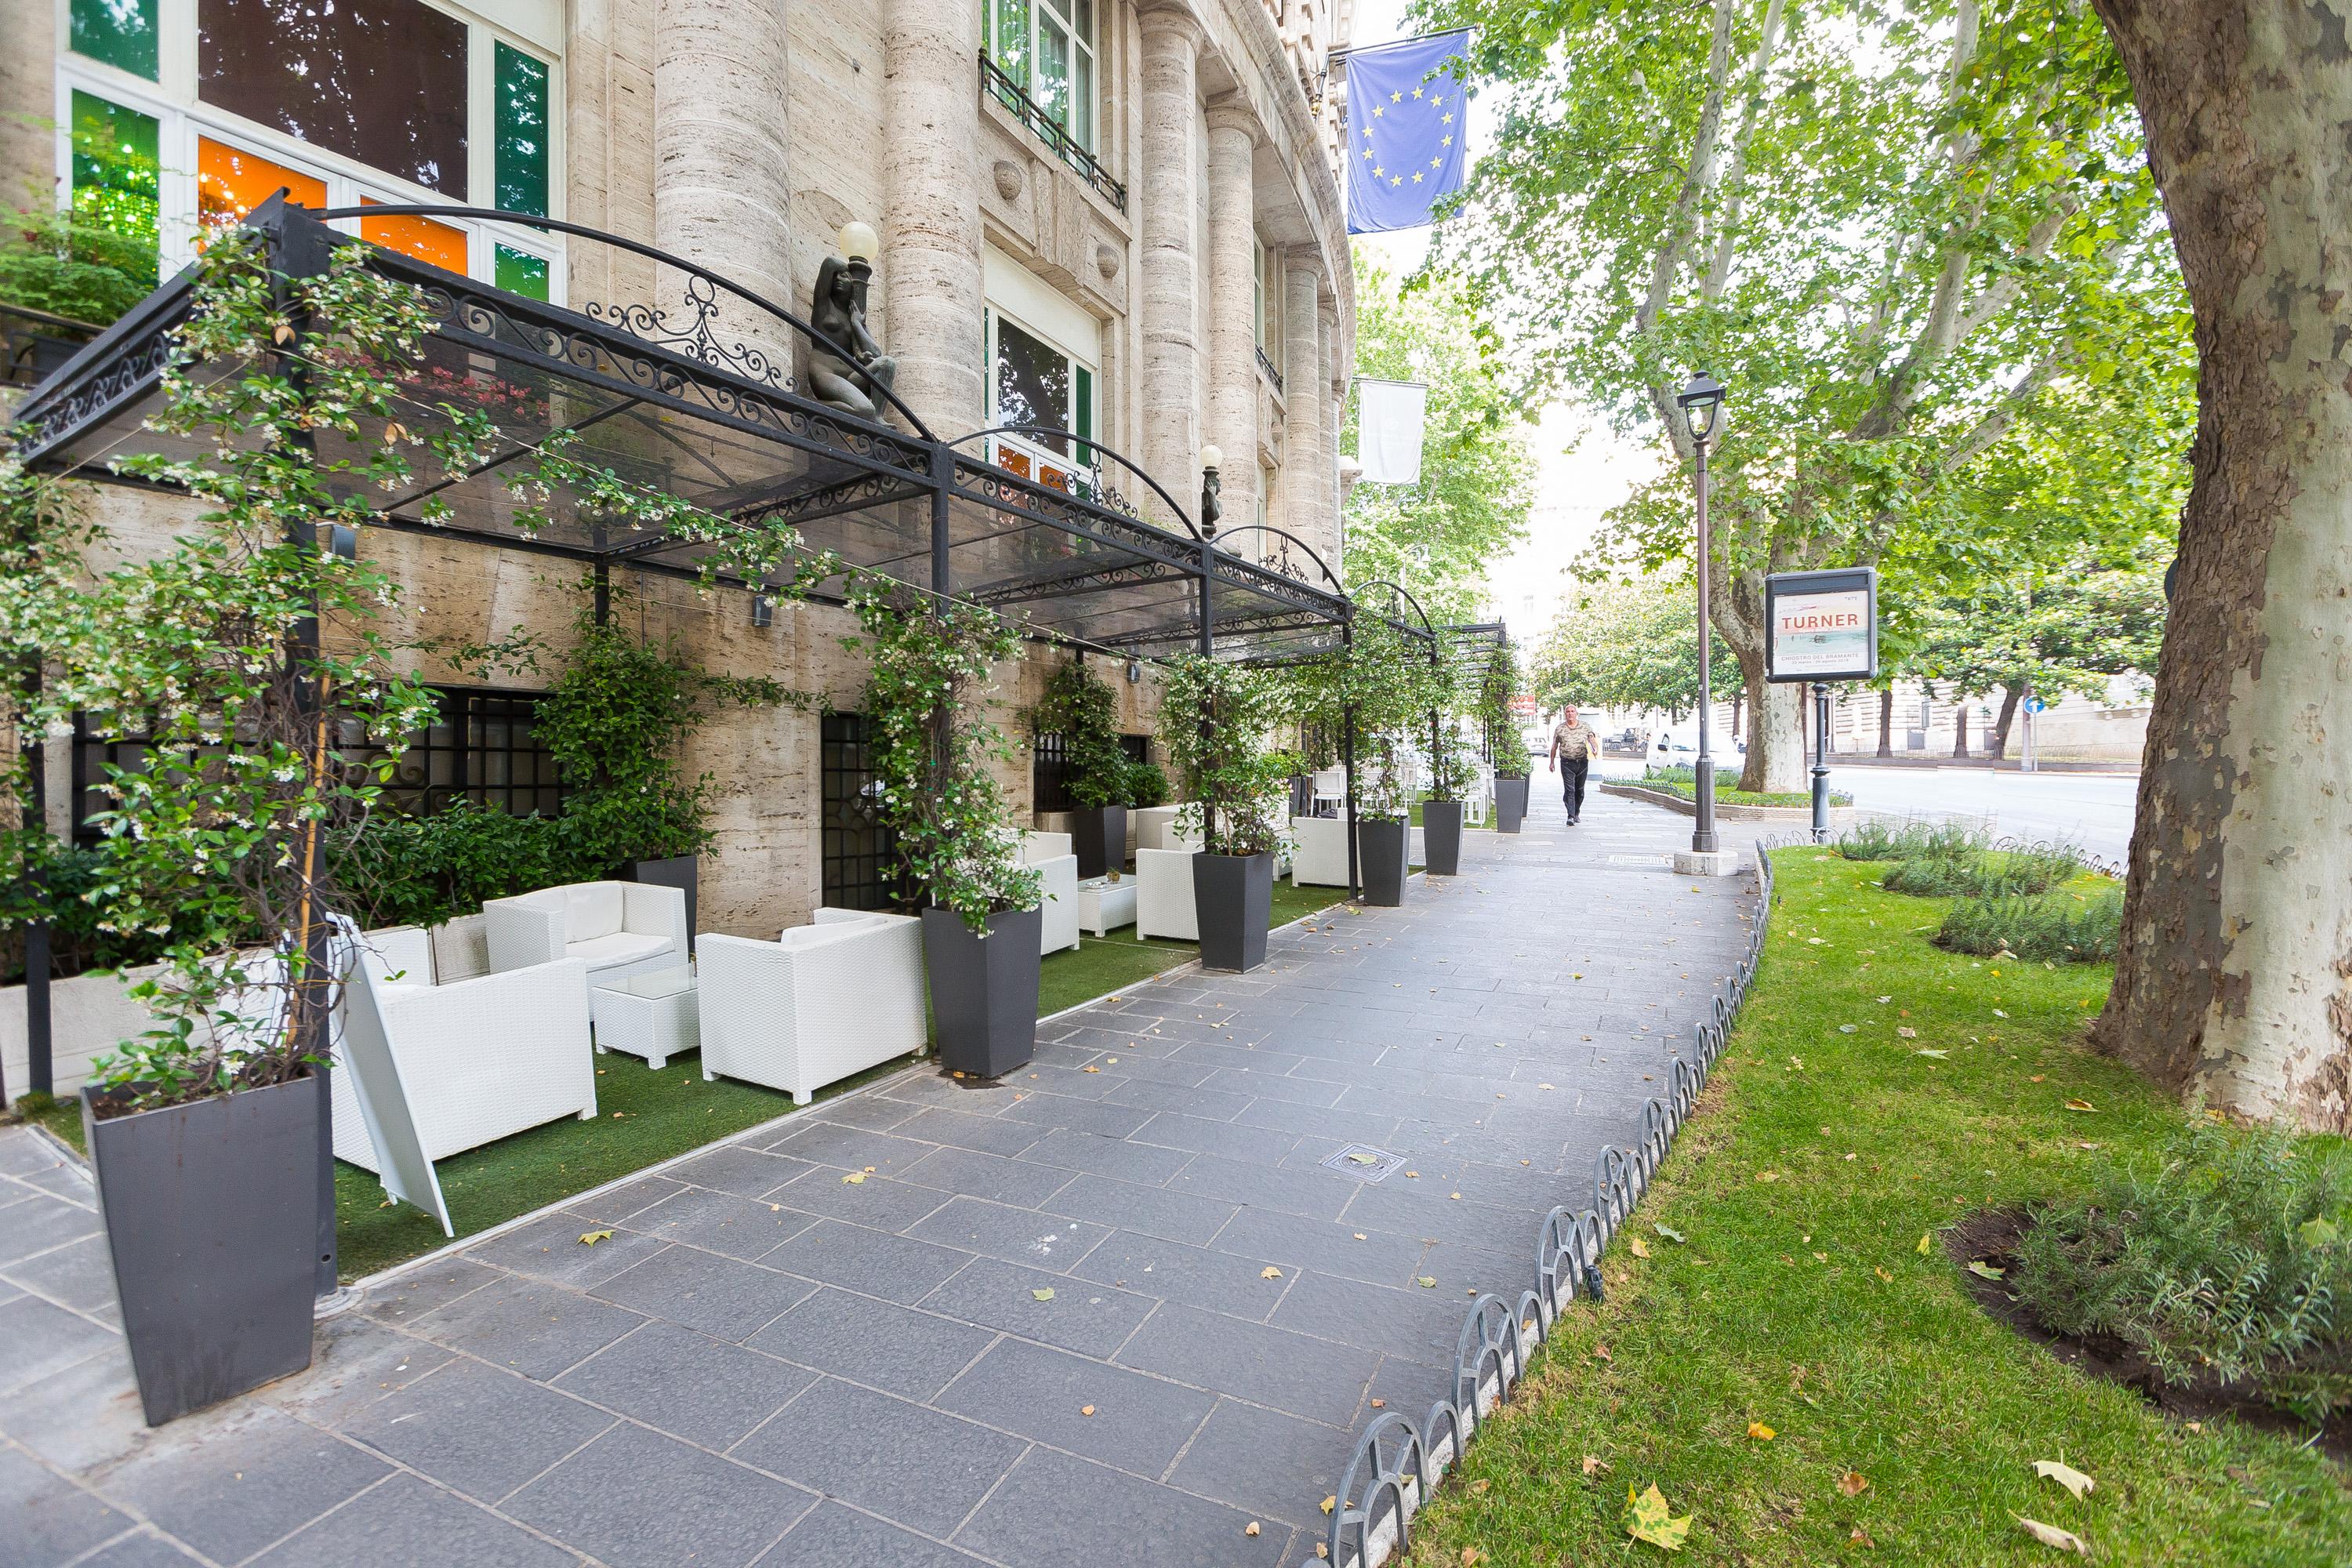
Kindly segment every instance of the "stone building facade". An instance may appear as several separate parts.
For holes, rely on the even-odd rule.
[[[850,221],[879,231],[871,324],[899,366],[898,391],[940,437],[1013,423],[1059,426],[1137,460],[1178,496],[1195,489],[1203,445],[1221,447],[1226,525],[1270,522],[1338,561],[1340,405],[1353,362],[1354,297],[1324,85],[1350,0],[11,0],[11,47],[0,60],[0,174],[152,239],[162,275],[190,258],[200,221],[243,211],[282,185],[306,205],[442,202],[561,219],[659,247],[804,316],[819,265]],[[823,699],[815,710],[723,715],[692,741],[688,765],[717,784],[719,849],[703,866],[703,929],[758,933],[799,921],[831,892],[824,832],[824,707],[853,710],[863,677],[841,610],[786,604],[759,627],[742,595],[653,576],[625,582],[622,613],[714,670],[771,676]],[[534,631],[561,657],[583,590],[561,562],[408,535],[376,534],[363,546],[404,583],[394,637],[455,644]],[[365,237],[508,289],[567,304],[678,308],[680,281],[642,257],[509,221],[452,216],[362,219]],[[169,501],[100,485],[91,503],[120,551],[153,548],[180,521]],[[1003,435],[975,442],[1017,473],[1051,478],[1085,458],[1080,444]],[[1039,649],[1001,674],[1000,718],[1031,700],[1056,654]],[[1154,685],[1115,679],[1128,729],[1149,731]],[[774,354],[793,352],[721,310],[720,327]],[[1033,807],[1030,768],[1005,778],[1021,811]],[[462,678],[419,653],[423,672],[457,689]],[[72,793],[58,776],[58,826],[70,826]]]

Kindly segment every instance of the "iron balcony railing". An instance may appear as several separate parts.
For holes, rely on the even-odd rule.
[[[1271,382],[1276,392],[1280,395],[1284,390],[1284,376],[1262,346],[1255,348],[1256,363],[1263,373]]]
[[[1073,138],[1063,124],[1045,107],[1035,101],[985,52],[980,58],[982,88],[1016,116],[1034,134],[1046,142],[1059,159],[1084,178],[1089,185],[1123,214],[1127,209],[1127,187],[1110,176],[1095,156]]]

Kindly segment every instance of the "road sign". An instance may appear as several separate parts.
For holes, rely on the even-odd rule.
[[[1766,580],[1768,624],[1768,680],[1774,683],[1870,679],[1877,674],[1876,576],[1873,567],[1769,574]]]
[[[2028,696],[2022,703],[2025,711],[2032,714],[2038,714],[2045,710],[2047,706],[2044,700],[2037,696]]]

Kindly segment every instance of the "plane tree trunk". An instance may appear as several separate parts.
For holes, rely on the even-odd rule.
[[[1990,754],[1997,760],[2005,756],[2011,728],[2024,695],[2022,684],[2005,688],[2003,700],[1989,743]]]
[[[2352,1131],[2352,794],[2342,778],[2352,730],[2352,55],[2342,0],[2093,0],[2124,56],[2194,313],[2201,379],[2191,479],[2141,776],[2117,971],[2095,1037],[2102,1047],[2199,1104],[2336,1132]]]
[[[1891,758],[1893,754],[1892,739],[1895,695],[1891,687],[1879,693],[1878,741],[1876,755],[1883,758]]]

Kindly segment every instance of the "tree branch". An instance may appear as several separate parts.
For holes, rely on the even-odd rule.
[[[1654,257],[1644,297],[1636,310],[1633,324],[1637,336],[1647,336],[1671,300],[1675,284],[1686,263],[1697,234],[1697,217],[1703,200],[1717,182],[1725,89],[1729,71],[1732,22],[1736,0],[1715,0],[1708,70],[1708,84],[1694,134],[1686,171],[1665,226],[1665,237]],[[1662,382],[1650,387],[1652,400],[1678,453],[1688,458],[1688,434],[1677,427],[1672,385]]]
[[[1728,193],[1728,203],[1718,226],[1718,235],[1701,293],[1709,301],[1719,299],[1727,283],[1735,241],[1740,229],[1744,208],[1746,153],[1766,98],[1765,75],[1777,45],[1784,10],[1784,0],[1769,0],[1758,44],[1747,70],[1749,90],[1732,143],[1722,187]]]
[[[2026,371],[1979,420],[1967,436],[1936,460],[1934,473],[1949,473],[1973,460],[2004,437],[2025,405],[2074,360],[2075,352],[2070,344],[2047,353]]]

